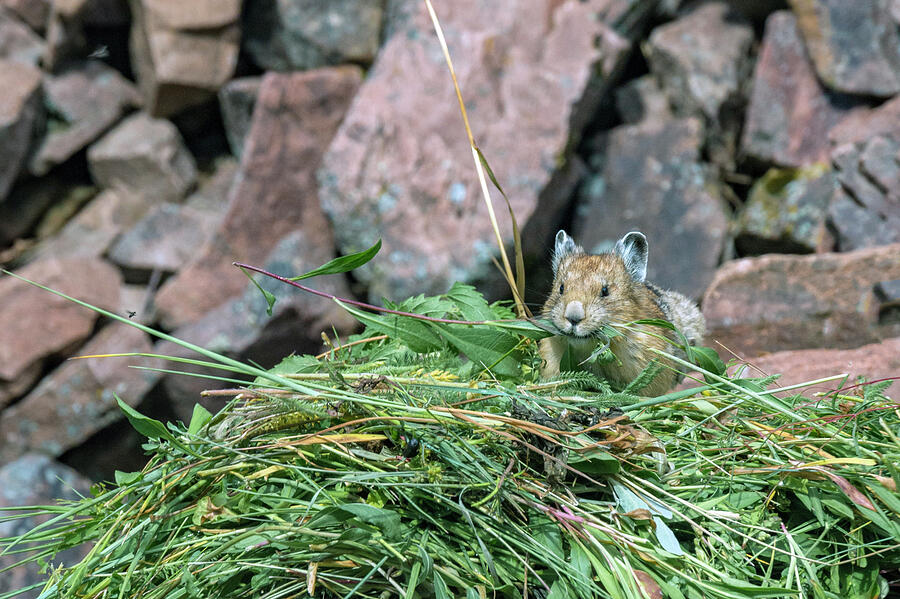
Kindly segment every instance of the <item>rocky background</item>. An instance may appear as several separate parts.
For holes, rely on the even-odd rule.
[[[264,281],[281,298],[272,317],[233,259],[293,275],[383,239],[385,247],[373,263],[350,277],[314,280],[322,290],[374,300],[445,291],[454,280],[472,281],[497,298],[504,291],[490,259],[496,252],[448,74],[422,1],[409,0],[0,0],[0,261],[6,269],[208,348],[269,366],[286,354],[319,351],[322,331],[348,335],[354,324],[330,302]],[[724,357],[741,356],[790,383],[843,372],[877,378],[900,374],[900,0],[739,0],[686,3],[678,0],[436,0],[477,140],[515,207],[530,256],[529,299],[539,305],[548,282],[547,240],[562,225],[589,249],[603,249],[628,230],[641,229],[651,239],[650,279],[701,300],[713,344]],[[140,439],[120,420],[113,393],[153,417],[186,419],[208,381],[128,368],[128,363],[159,367],[160,361],[112,359],[65,361],[69,356],[118,352],[180,353],[184,351],[4,276],[0,280],[0,506],[44,502],[141,465]],[[0,576],[0,593],[35,576],[32,571]],[[0,522],[0,537],[16,533]]]

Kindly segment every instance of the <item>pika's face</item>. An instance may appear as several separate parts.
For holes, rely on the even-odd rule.
[[[588,338],[596,335],[604,324],[632,321],[632,287],[634,283],[627,271],[622,258],[614,254],[591,255],[576,253],[562,258],[557,265],[553,288],[544,307],[543,316],[551,321],[561,334],[577,338]]]

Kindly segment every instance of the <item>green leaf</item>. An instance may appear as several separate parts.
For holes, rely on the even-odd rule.
[[[487,321],[497,319],[497,316],[492,309],[481,293],[473,286],[456,282],[447,293],[446,297],[452,301],[459,310],[464,320],[477,321]]]
[[[676,327],[670,322],[666,320],[660,319],[640,319],[635,321],[631,324],[636,324],[652,326],[660,327],[675,331]]]
[[[875,482],[867,483],[868,488],[892,511],[899,515],[900,515],[900,499],[898,499],[897,493],[889,490],[879,483]]]
[[[249,272],[243,268],[238,267],[245,274],[263,295],[267,303],[267,309],[266,311],[268,316],[272,316],[274,306],[277,301],[275,295],[263,288]]]
[[[116,470],[114,473],[114,477],[115,481],[118,486],[126,486],[140,479],[143,473],[139,471],[133,472],[128,472],[128,473]]]
[[[436,599],[452,599],[452,596],[445,582],[438,571],[436,569],[433,573],[433,577],[434,595]]]
[[[619,471],[621,464],[617,458],[605,450],[598,447],[587,451],[578,453],[570,456],[568,462],[569,466],[577,470],[586,474],[614,474]],[[579,440],[586,445],[594,444],[595,440],[585,434],[575,437],[575,441]]]
[[[717,375],[723,375],[726,371],[726,367],[714,349],[707,347],[686,345],[689,360],[701,368]]]
[[[175,438],[162,422],[145,416],[135,410],[116,395],[114,395],[120,408],[135,430],[146,437],[157,440],[164,439],[172,442],[176,442]]]
[[[212,414],[201,404],[197,403],[194,407],[188,430],[189,435],[197,435],[208,422],[212,418]]]
[[[417,562],[412,565],[408,581],[404,595],[404,599],[412,599],[417,596],[415,593],[422,567],[422,562]]]
[[[343,256],[333,259],[324,265],[304,274],[287,279],[293,281],[297,281],[317,276],[344,273],[355,269],[369,262],[380,251],[382,243],[380,238],[375,244],[366,250]]]
[[[426,531],[419,546],[418,553],[420,559],[423,566],[423,577],[431,577],[434,561],[425,549],[425,542],[427,538],[427,531]]]
[[[396,512],[387,509],[379,508],[363,503],[351,503],[340,506],[341,509],[354,515],[358,520],[375,526],[380,529],[386,538],[393,539],[399,537],[402,532],[402,527],[400,517]]]
[[[443,345],[440,339],[423,321],[419,321],[412,318],[393,315],[376,315],[355,308],[339,301],[334,300],[358,320],[369,328],[380,333],[400,341],[413,351],[419,353],[427,353],[441,349]]]
[[[558,579],[551,584],[550,590],[545,599],[571,599],[574,597],[566,584],[562,579]]]
[[[488,324],[492,327],[509,331],[532,339],[537,340],[552,336],[553,333],[531,321],[521,320],[500,320],[498,321],[490,321]]]
[[[684,551],[681,547],[677,539],[672,531],[662,519],[658,516],[653,516],[653,521],[655,524],[655,535],[661,546],[667,551],[675,555],[683,555]]]
[[[488,368],[494,373],[504,376],[516,376],[519,371],[519,363],[511,357],[510,353],[518,343],[518,338],[501,331],[481,326],[455,325],[436,323],[429,323],[432,327],[436,331],[456,349],[482,368]]]

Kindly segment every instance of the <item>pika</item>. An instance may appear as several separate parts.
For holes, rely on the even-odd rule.
[[[684,375],[674,364],[652,352],[650,348],[684,356],[684,352],[676,345],[676,335],[665,327],[642,325],[627,329],[620,328],[621,335],[610,337],[610,348],[617,360],[606,363],[585,362],[597,348],[602,325],[622,325],[641,319],[662,319],[671,322],[687,339],[691,345],[701,344],[705,329],[705,319],[695,303],[680,293],[664,290],[646,281],[649,248],[646,237],[638,231],[628,233],[617,242],[613,252],[596,255],[588,254],[562,229],[556,235],[552,259],[554,279],[553,288],[543,307],[542,316],[550,322],[557,335],[541,340],[539,350],[543,361],[541,373],[544,378],[559,375],[561,359],[570,347],[575,363],[621,387],[635,379],[654,358],[665,366],[640,392],[645,395],[656,396],[668,392]]]

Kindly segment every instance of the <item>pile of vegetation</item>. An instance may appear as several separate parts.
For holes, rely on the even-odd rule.
[[[190,423],[162,424],[119,402],[134,427],[148,437],[149,462],[141,472],[117,473],[115,482],[96,486],[91,497],[59,505],[24,508],[6,518],[52,516],[25,535],[1,540],[3,555],[22,551],[26,560],[49,560],[63,549],[90,542],[91,549],[80,563],[52,569],[40,597],[369,597],[540,597],[549,599],[603,597],[884,597],[900,562],[899,407],[884,394],[889,382],[860,384],[810,398],[799,388],[775,389],[776,380],[731,377],[705,352],[702,386],[650,399],[635,394],[642,381],[618,390],[584,372],[569,372],[550,382],[539,380],[535,339],[547,335],[530,320],[516,320],[509,306],[489,303],[472,287],[456,284],[445,296],[412,298],[380,314],[345,305],[367,328],[319,356],[291,356],[267,372],[196,347],[213,365],[255,379],[230,390],[213,392],[229,399],[215,416],[198,406]]]
[[[47,518],[28,533],[0,540],[0,554],[43,563],[49,576],[40,598],[345,598],[430,597],[574,599],[804,597],[847,599],[884,597],[900,577],[900,406],[885,395],[889,382],[839,382],[829,394],[805,395],[803,385],[777,388],[777,377],[749,378],[746,372],[728,373],[713,349],[683,346],[689,361],[664,353],[629,385],[619,389],[575,368],[550,381],[540,381],[536,341],[548,335],[538,321],[526,317],[521,239],[510,207],[516,267],[508,260],[489,195],[487,178],[503,193],[476,145],[456,86],[461,113],[515,307],[488,303],[474,288],[457,284],[443,296],[414,298],[382,309],[336,298],[366,329],[318,356],[291,356],[269,371],[225,357],[47,289],[102,314],[196,351],[207,360],[175,360],[221,368],[237,388],[214,392],[229,399],[215,415],[198,406],[190,423],[162,424],[118,402],[135,429],[147,436],[148,463],[141,472],[121,473],[80,501],[22,508],[3,519]],[[696,369],[699,387],[650,399],[637,394],[660,369],[675,364]],[[351,270],[375,256],[377,246],[287,281]],[[88,542],[91,548],[81,563],[50,567],[54,554]],[[670,327],[663,321],[612,323],[603,332],[607,338],[639,328]],[[430,3],[426,0],[454,83],[449,53]],[[617,359],[607,351],[596,351],[591,360]]]

